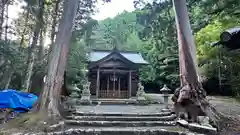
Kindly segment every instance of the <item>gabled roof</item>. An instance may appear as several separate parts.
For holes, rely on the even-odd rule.
[[[112,51],[96,50],[92,51],[90,54],[90,62],[96,62],[104,58],[110,54],[115,51],[118,51],[123,57],[136,64],[148,64],[148,62],[144,60],[141,54],[137,52],[133,52],[121,51],[116,50],[118,49],[113,49]]]

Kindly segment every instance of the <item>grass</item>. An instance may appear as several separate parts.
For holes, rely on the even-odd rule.
[[[47,130],[48,127],[58,122],[57,120],[53,120],[52,118],[48,117],[47,113],[45,112],[39,112],[37,113],[29,113],[23,114],[10,121],[9,122],[2,125],[1,126],[0,135],[7,132],[6,131],[14,132],[13,131],[13,130],[17,130],[18,132],[22,131],[33,132],[42,132]]]

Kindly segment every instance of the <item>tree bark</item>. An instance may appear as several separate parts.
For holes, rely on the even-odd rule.
[[[58,15],[59,7],[61,0],[56,0],[55,7],[54,6],[54,11],[52,23],[51,34],[51,45],[55,44],[54,43],[54,41],[56,33],[57,19]]]
[[[52,16],[53,18],[51,26],[52,26],[51,29],[51,42],[48,53],[48,62],[47,60],[48,64],[50,60],[52,55],[52,49],[55,43],[56,28],[57,24],[57,19],[59,11],[59,7],[61,0],[57,0],[55,1],[56,3],[55,2],[54,12]]]
[[[48,67],[48,73],[46,78],[46,82],[44,85],[43,93],[42,94],[38,105],[40,110],[48,110],[49,115],[55,118],[56,117],[61,117],[60,113],[58,109],[59,106],[60,94],[63,83],[63,78],[66,65],[67,61],[67,56],[69,48],[69,42],[72,34],[72,30],[77,8],[78,2],[78,0],[65,0],[64,3],[64,12],[59,26],[58,31],[56,38],[56,43],[53,47],[52,54]]]
[[[206,97],[206,93],[199,82],[198,78],[196,60],[196,52],[195,45],[191,31],[187,8],[186,4],[186,0],[173,0],[173,3],[175,12],[175,16],[178,34],[179,53],[180,69],[180,73],[181,87],[180,91],[174,93],[173,99],[174,101],[183,105],[182,107],[186,109],[190,109],[188,104],[193,104],[196,106],[200,106],[201,110],[213,121],[214,121],[215,125],[218,129],[220,135],[233,135],[239,133],[240,127],[240,121],[236,116],[235,118],[229,117],[219,112],[207,101]]]
[[[43,17],[44,7],[44,0],[39,0],[39,8],[40,6],[38,13],[36,21],[36,23],[35,27],[32,41],[31,46],[29,51],[28,60],[28,66],[26,72],[26,74],[22,88],[22,90],[26,91],[27,92],[28,92],[30,84],[30,80],[32,75],[33,65],[34,67],[35,58],[36,54],[35,56],[36,47],[37,43],[41,28],[42,28]]]

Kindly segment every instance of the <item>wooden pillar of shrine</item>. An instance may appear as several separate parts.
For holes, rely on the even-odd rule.
[[[128,81],[129,79],[128,86],[128,90],[129,94],[128,92],[129,99],[131,97],[132,87],[132,71],[129,71],[129,77]]]
[[[116,87],[115,80],[115,68],[113,74],[114,74],[113,79],[113,95],[111,96],[115,97],[116,96],[115,93],[116,88],[115,85]]]
[[[107,95],[109,92],[109,76],[107,79]]]
[[[120,83],[121,80],[119,76],[118,80],[119,78],[118,83],[118,97],[121,98],[122,94],[121,96],[120,89],[120,85],[121,81]]]
[[[100,81],[100,71],[98,67],[97,74],[97,80],[96,84],[97,82],[96,87],[96,97],[98,98],[99,97],[99,93]]]

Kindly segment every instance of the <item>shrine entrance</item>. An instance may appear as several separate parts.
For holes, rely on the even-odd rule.
[[[127,73],[123,74],[124,73],[117,73],[115,72],[111,74],[110,73],[106,74],[102,74],[100,80],[99,97],[102,98],[128,98],[129,96],[129,89],[127,88],[131,87],[129,85],[129,78]]]

